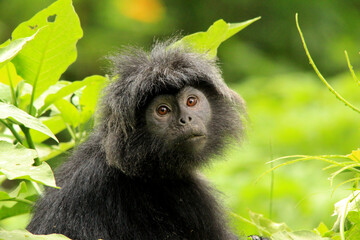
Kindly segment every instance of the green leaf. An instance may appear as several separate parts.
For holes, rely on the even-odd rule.
[[[55,115],[57,116],[49,117],[41,117],[40,119],[42,123],[50,129],[53,134],[56,134],[60,132],[65,129],[66,129],[66,126],[63,119],[60,115]],[[50,137],[38,131],[35,131],[31,129],[30,131],[33,141],[39,143],[44,141]]]
[[[0,101],[5,102],[11,102],[11,93],[10,86],[6,85],[2,83],[0,83]]]
[[[27,43],[34,39],[35,36],[37,35],[38,31],[30,33],[33,34],[29,37],[19,38],[12,41],[7,45],[3,47],[0,48],[0,69],[17,55],[24,47]],[[29,33],[28,37],[30,35]]]
[[[101,91],[104,87],[106,83],[106,78],[101,76],[93,76],[88,79],[92,81],[88,83],[82,93],[79,101],[81,108],[81,123],[84,123],[88,121],[94,113],[95,111],[96,105],[98,101],[99,95]]]
[[[270,233],[273,233],[281,231],[291,231],[289,227],[284,223],[278,223],[274,222],[269,219],[266,218],[261,214],[256,213],[249,211],[249,214],[251,219],[256,225],[261,227],[265,229]]]
[[[202,53],[206,53],[210,58],[214,58],[217,54],[217,50],[221,43],[223,42],[252,23],[260,19],[260,17],[258,17],[244,22],[238,23],[227,23],[221,19],[213,23],[206,32],[199,32],[186,36],[180,40],[174,43],[172,47],[177,47],[175,46],[183,45],[188,46],[192,48],[196,51]]]
[[[326,240],[332,240],[329,238],[323,238],[313,232],[304,230],[304,231],[287,232],[285,231],[278,232],[272,235],[271,238],[271,239],[276,240]]]
[[[27,191],[27,187],[25,182],[21,182],[15,190],[14,190],[10,193],[4,192],[0,192],[0,201],[1,201],[5,200],[10,199],[10,200],[17,197],[21,194]]]
[[[347,216],[349,212],[354,211],[359,211],[360,205],[360,190],[355,190],[357,191],[352,192],[348,197],[341,200],[336,203],[335,204],[335,211],[333,215],[337,215],[338,216],[336,221],[333,226],[332,230],[336,232],[338,232],[340,228],[340,226],[345,225],[345,221]]]
[[[24,214],[29,213],[31,212],[32,206],[26,203],[20,202],[8,201],[4,201],[6,202],[1,202],[0,207],[0,212],[1,212],[0,216],[0,220],[6,219],[12,217]]]
[[[360,162],[360,149],[356,149],[358,150],[353,150],[351,154],[347,155],[347,157],[348,157],[354,161],[356,162]]]
[[[353,223],[355,224],[359,224],[360,226],[360,212],[356,211],[350,211],[348,214],[347,219]]]
[[[63,142],[57,145],[53,145],[37,144],[36,146],[37,152],[38,150],[39,157],[41,161],[46,161],[59,155],[66,152],[67,151],[75,146],[75,142],[73,141],[69,141],[71,142]]]
[[[321,222],[317,228],[313,230],[316,232],[320,235],[323,236],[330,231],[326,225],[322,222]]]
[[[47,8],[37,13],[34,17],[18,26],[12,34],[12,39],[18,39],[31,34],[41,28],[42,28],[33,41],[29,42],[13,60],[20,76],[33,86],[33,94],[35,99],[50,86],[56,83],[62,74],[77,57],[76,46],[77,41],[82,37],[82,31],[79,19],[72,5],[72,0],[58,0]]]
[[[52,187],[56,187],[55,180],[51,169],[48,164],[44,162],[38,166],[33,166],[34,160],[37,156],[36,150],[28,149],[19,144],[15,145],[4,141],[0,141],[0,173],[4,174],[9,180],[16,179],[24,179],[34,181]]]
[[[61,115],[64,121],[74,127],[78,126],[80,122],[80,114],[76,107],[65,99],[60,99],[55,102],[56,109],[57,108],[61,113]]]
[[[22,79],[19,75],[18,77],[14,64],[13,66],[13,63],[9,62],[7,67],[0,68],[0,83],[3,83],[10,86],[10,79],[8,78],[11,78],[12,83],[15,88],[17,85]]]
[[[354,224],[356,225],[352,226],[350,230],[346,231],[345,238],[347,240],[359,240],[360,238],[360,225],[358,224]]]
[[[9,118],[27,127],[38,131],[43,133],[52,138],[56,141],[58,142],[58,141],[54,134],[38,119],[28,114],[22,110],[18,108],[13,105],[0,102],[0,119],[5,119]]]
[[[40,235],[34,235],[31,233],[27,231],[23,230],[16,230],[10,231],[0,230],[0,239],[4,239],[23,240],[69,240],[69,238],[65,237],[66,236],[60,234]]]
[[[39,114],[40,114],[44,111],[52,104],[58,100],[67,96],[73,93],[77,90],[85,86],[92,85],[96,85],[101,88],[101,84],[103,84],[105,80],[105,77],[97,75],[92,76],[88,77],[81,81],[77,81],[73,82],[67,86],[65,86],[62,88],[57,92],[53,94],[49,94],[46,98],[44,102],[44,104],[39,110]],[[98,95],[93,95],[93,97],[91,101],[92,103],[94,98],[96,102],[97,97],[96,96]]]
[[[34,101],[33,106],[37,109],[39,109],[37,113],[37,116],[41,116],[41,114],[47,109],[40,110],[40,109],[45,103],[45,99],[50,95],[55,94],[61,90],[63,88],[71,84],[71,82],[63,80],[59,80],[56,84],[52,85],[45,91]]]

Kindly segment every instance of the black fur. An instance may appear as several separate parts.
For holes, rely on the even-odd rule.
[[[57,182],[61,189],[48,189],[44,197],[37,203],[35,214],[27,229],[36,234],[61,233],[73,239],[138,240],[161,240],[165,239],[178,240],[214,240],[237,239],[228,228],[222,209],[216,201],[216,193],[196,172],[197,167],[207,163],[210,158],[221,153],[222,149],[229,139],[240,137],[242,127],[240,114],[243,104],[240,97],[228,88],[221,77],[221,73],[214,60],[210,60],[204,55],[193,52],[186,48],[178,47],[174,48],[168,43],[156,43],[150,53],[132,48],[110,58],[114,63],[114,75],[118,75],[118,79],[109,84],[105,91],[99,110],[100,119],[93,133],[86,142],[80,145],[68,161],[57,174]],[[186,86],[192,86],[202,89],[207,96],[213,113],[209,128],[209,139],[205,148],[200,154],[191,154],[176,148],[169,148],[164,139],[160,139],[148,133],[144,121],[144,110],[151,99],[158,94],[178,91]]]

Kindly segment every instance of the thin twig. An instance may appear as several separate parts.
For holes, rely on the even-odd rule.
[[[316,66],[308,50],[306,43],[299,25],[298,18],[298,14],[296,14],[296,23],[304,48],[304,49],[309,60],[311,65],[318,76],[322,81],[335,96],[347,106],[351,108],[353,110],[359,113],[360,113],[360,109],[354,106],[345,99],[338,93],[334,90],[334,89],[326,80],[322,75]]]

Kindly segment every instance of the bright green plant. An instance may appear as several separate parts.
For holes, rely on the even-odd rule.
[[[44,186],[57,187],[52,170],[46,161],[53,159],[84,140],[93,126],[94,121],[93,116],[100,91],[110,81],[105,77],[96,75],[88,77],[80,81],[71,81],[60,80],[61,76],[77,57],[76,43],[82,36],[82,31],[79,20],[70,0],[58,0],[47,8],[39,12],[31,19],[21,24],[13,31],[11,39],[0,45],[0,183],[11,180],[13,187],[5,188],[0,187],[0,239],[68,239],[62,235],[36,236],[24,230],[12,230],[19,228],[25,228],[35,201],[44,189]],[[259,18],[240,23],[230,24],[222,20],[215,22],[207,32],[196,33],[179,40],[175,45],[183,44],[191,46],[196,51],[207,53],[211,57],[215,57],[217,49],[221,43]],[[71,136],[71,140],[67,142],[57,139],[56,134],[66,132]],[[15,223],[12,228],[2,229],[9,222]]]
[[[331,186],[335,177],[342,173],[351,173],[348,179],[335,186],[334,190],[340,186],[348,183],[352,183],[352,193],[347,197],[341,200],[335,204],[335,213],[338,217],[330,230],[324,223],[320,223],[317,229],[304,231],[293,231],[283,223],[277,223],[265,218],[260,214],[250,213],[250,220],[244,218],[240,216],[235,216],[241,220],[257,227],[260,233],[263,233],[275,240],[300,239],[316,240],[317,239],[353,240],[360,239],[360,193],[359,189],[360,171],[360,148],[347,155],[323,155],[317,156],[297,155],[281,157],[268,162],[272,164],[276,162],[283,161],[263,174],[260,178],[278,168],[298,162],[312,160],[319,160],[329,164],[324,170],[334,169],[329,178]],[[305,51],[310,63],[317,75],[332,93],[342,102],[357,113],[360,113],[360,109],[352,104],[340,95],[329,83],[323,76],[317,68],[310,54],[298,22],[298,16],[296,13],[296,23]],[[351,74],[357,85],[360,86],[360,82],[355,73],[349,59],[347,52],[345,50],[345,55]]]

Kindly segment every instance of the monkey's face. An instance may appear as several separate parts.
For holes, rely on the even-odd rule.
[[[189,153],[198,153],[205,148],[208,138],[208,126],[211,119],[211,110],[209,102],[207,98],[203,92],[195,88],[189,86],[182,89],[177,94],[167,94],[156,96],[150,103],[146,109],[145,117],[146,121],[146,126],[150,134],[152,134],[163,141],[166,146]]]

